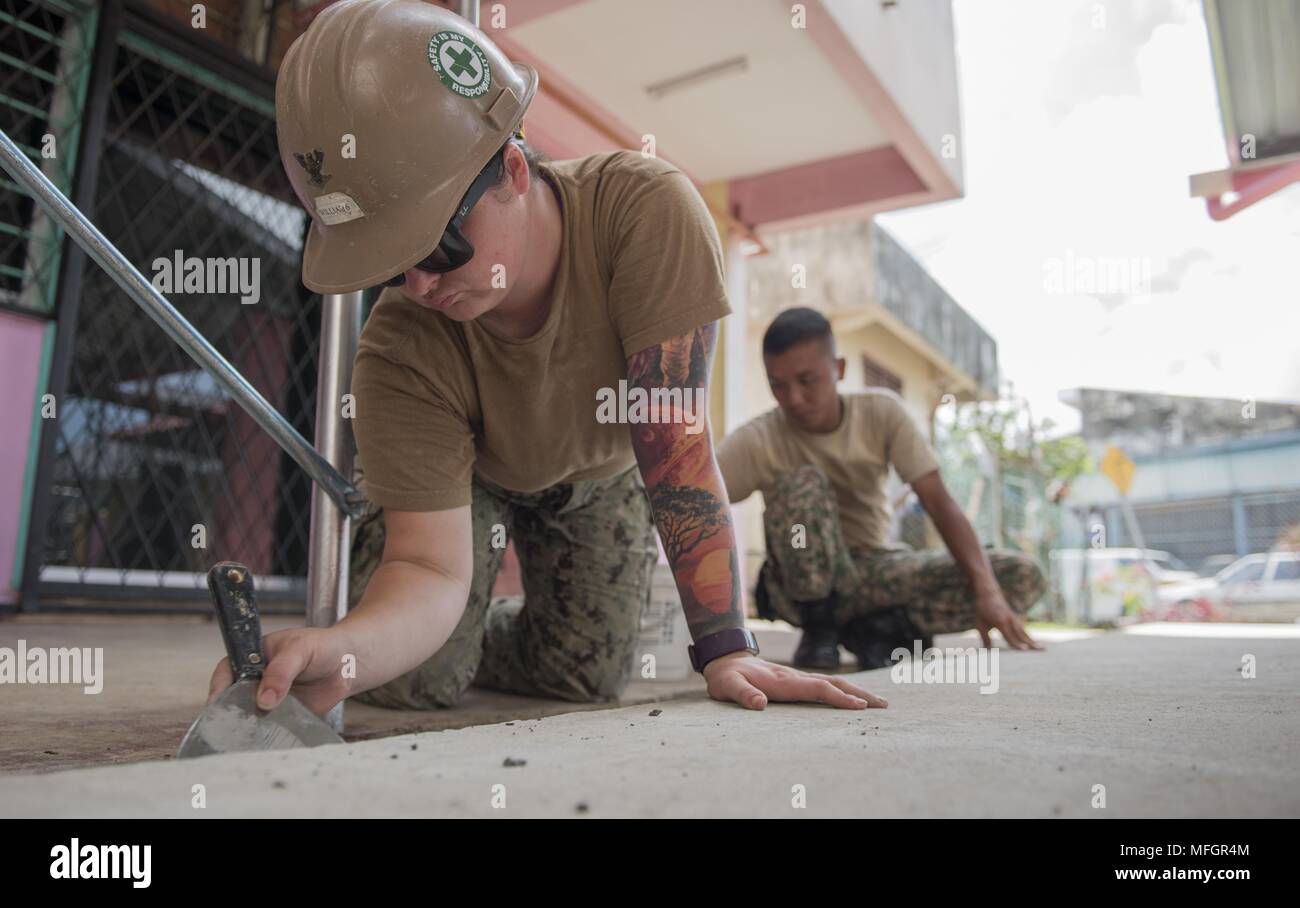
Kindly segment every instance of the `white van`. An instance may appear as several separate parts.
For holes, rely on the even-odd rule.
[[[1189,582],[1196,576],[1166,551],[1116,547],[1111,548],[1062,549],[1052,551],[1049,556],[1057,590],[1062,600],[1065,622],[1098,625],[1122,623],[1123,619],[1138,620],[1141,614],[1159,605],[1155,591],[1163,585]],[[1084,557],[1087,553],[1087,571],[1085,588]]]

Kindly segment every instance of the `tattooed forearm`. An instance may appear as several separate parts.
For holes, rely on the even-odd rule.
[[[647,487],[658,531],[675,578],[693,638],[697,639],[719,630],[742,625],[739,569],[729,504],[714,457],[709,431],[688,433],[686,414],[674,411],[670,420],[630,425],[633,447]],[[696,400],[707,401],[707,378],[717,328],[712,322],[689,333],[633,354],[628,361],[629,386],[651,389],[694,389]]]

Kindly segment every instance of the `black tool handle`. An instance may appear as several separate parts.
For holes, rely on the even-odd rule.
[[[208,572],[207,578],[217,618],[231,663],[234,679],[260,678],[266,663],[259,617],[257,613],[252,573],[244,565],[233,562],[220,562]]]

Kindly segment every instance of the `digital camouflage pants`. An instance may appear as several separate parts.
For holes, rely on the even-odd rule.
[[[454,706],[471,684],[506,692],[584,702],[617,698],[630,680],[643,610],[648,602],[657,549],[649,502],[639,471],[634,467],[611,479],[562,483],[536,493],[510,492],[476,476],[472,487],[473,577],[465,611],[446,645],[417,668],[352,699],[389,708],[418,709]],[[372,504],[356,523],[351,556],[350,607],[355,607],[380,560],[384,543],[383,511]],[[522,572],[525,600],[490,596],[505,552],[502,536],[514,541]]]
[[[796,625],[801,622],[792,602],[819,600],[835,593],[834,621],[841,626],[853,618],[873,610],[902,605],[917,628],[926,635],[960,632],[975,627],[974,594],[970,581],[946,549],[851,549],[843,540],[836,501],[825,472],[809,464],[781,476],[770,494],[765,493],[764,523],[768,557],[760,573],[757,599],[761,616],[778,617]],[[1023,616],[1046,590],[1042,571],[1032,558],[1011,549],[986,549],[995,576],[1010,607]],[[795,532],[796,524],[803,527],[802,535]]]

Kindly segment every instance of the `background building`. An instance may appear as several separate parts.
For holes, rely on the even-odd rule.
[[[1111,444],[1123,450],[1137,466],[1128,498],[1147,547],[1167,551],[1191,567],[1224,567],[1224,561],[1281,546],[1300,546],[1300,404],[1259,401],[1187,397],[1136,392],[1083,388],[1063,393],[1061,398],[1081,410],[1083,436],[1098,462]],[[1095,473],[1073,482],[1067,504],[1078,520],[1095,511],[1104,523],[1108,547],[1137,546],[1132,529],[1123,517],[1118,490],[1105,476]]]

